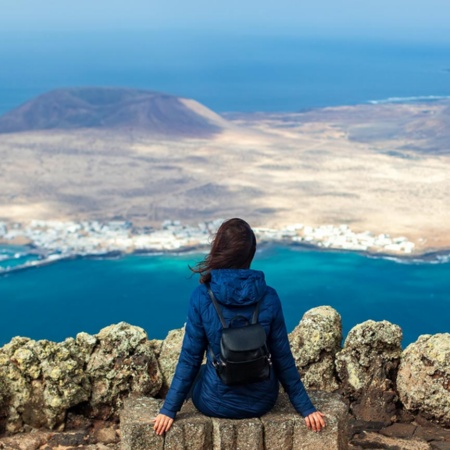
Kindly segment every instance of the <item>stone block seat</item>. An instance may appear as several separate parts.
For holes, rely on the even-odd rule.
[[[311,391],[310,396],[314,404],[326,415],[327,427],[319,434],[307,429],[304,419],[293,409],[286,394],[281,394],[273,410],[260,418],[237,420],[210,418],[200,414],[191,401],[185,402],[172,427],[164,437],[155,435],[151,420],[159,411],[162,401],[147,397],[128,397],[120,414],[121,450],[295,450],[301,449],[310,450],[342,450],[347,449],[348,408],[339,395],[316,391]]]

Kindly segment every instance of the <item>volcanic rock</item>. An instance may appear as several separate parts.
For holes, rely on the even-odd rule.
[[[334,361],[336,354],[340,349],[342,338],[342,332],[341,317],[338,312],[329,306],[321,306],[310,310],[305,313],[299,324],[289,335],[291,349],[303,382],[307,388],[324,390],[330,392],[336,390],[338,386]]]
[[[85,371],[91,382],[92,392],[89,401],[92,411],[90,415],[97,418],[106,419],[117,413],[121,406],[123,398],[127,397],[131,392],[143,395],[156,395],[161,388],[162,380],[156,358],[147,338],[147,334],[142,328],[130,325],[124,322],[109,326],[101,330],[97,336],[98,343],[90,358]]]
[[[341,390],[352,402],[352,410],[357,418],[368,421],[390,422],[395,413],[397,397],[395,390],[395,381],[400,360],[402,333],[400,327],[385,321],[377,322],[370,320],[356,326],[349,332],[342,351],[337,354],[336,363],[338,374],[341,381]]]
[[[0,349],[0,424],[3,432],[16,433],[31,428],[59,429],[64,426],[68,410],[75,407],[83,409],[85,414],[92,418],[114,418],[122,403],[122,398],[133,392],[143,395],[156,395],[162,386],[162,379],[155,356],[143,329],[122,322],[105,328],[95,337],[85,333],[79,333],[76,338],[67,338],[64,342],[57,343],[46,340],[35,341],[24,337],[16,337]]]
[[[160,348],[161,348],[158,360],[159,367],[162,373],[163,381],[161,391],[161,395],[165,395],[169,388],[173,378],[181,350],[185,332],[185,327],[169,331]]]
[[[409,345],[403,352],[397,379],[397,387],[401,401],[408,410],[422,413],[426,417],[436,420],[445,425],[450,426],[450,334],[445,333],[433,335],[421,335],[416,342]]]

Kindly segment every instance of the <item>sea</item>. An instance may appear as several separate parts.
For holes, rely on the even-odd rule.
[[[400,39],[338,38],[334,36],[272,35],[252,34],[251,30],[229,33],[174,30],[124,30],[120,32],[97,31],[31,31],[18,34],[0,30],[0,115],[37,95],[52,89],[73,86],[125,86],[165,92],[195,99],[217,112],[288,111],[299,111],[312,108],[373,102],[410,101],[445,98],[450,96],[450,36],[441,42]]]
[[[176,254],[130,255],[113,258],[79,258],[14,272],[0,276],[1,313],[0,318],[0,345],[4,345],[15,335],[59,341],[83,331],[94,334],[105,326],[123,321],[145,328],[149,338],[164,338],[169,330],[182,327],[186,320],[191,293],[199,283],[198,276],[191,273],[190,268],[206,255],[196,252]],[[413,342],[422,334],[449,332],[450,286],[450,263],[447,258],[430,262],[380,258],[352,252],[311,250],[298,246],[283,246],[270,244],[259,248],[251,268],[264,271],[267,284],[276,289],[282,302],[287,330],[292,331],[308,309],[329,304],[342,316],[344,338],[352,327],[367,320],[387,320],[400,326],[403,331],[403,346]],[[3,247],[0,251],[4,258],[0,265],[14,264],[14,260],[26,258],[27,248],[15,247],[8,260],[5,254],[11,249]]]
[[[321,107],[358,104],[429,101],[450,98],[450,42],[421,42],[295,36],[254,35],[249,31],[231,35],[139,30],[116,32],[35,31],[15,36],[0,29],[0,115],[35,96],[53,89],[74,86],[124,86],[160,91],[195,99],[217,112],[300,111]],[[96,333],[104,326],[123,321],[143,327],[151,338],[164,338],[169,330],[183,326],[191,292],[199,282],[188,269],[205,255],[198,253],[130,255],[116,258],[78,258],[0,276],[0,346],[16,335],[60,341],[81,331]],[[306,310],[321,305],[331,305],[342,315],[344,337],[353,326],[366,320],[388,320],[402,327],[404,347],[422,335],[450,331],[450,283],[448,258],[421,261],[381,258],[350,252],[323,251],[272,245],[258,250],[253,268],[265,271],[268,284],[276,288],[282,301],[288,331],[293,330]],[[0,247],[0,266],[14,266],[38,258],[26,247]]]

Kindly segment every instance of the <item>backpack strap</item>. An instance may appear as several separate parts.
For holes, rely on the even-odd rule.
[[[219,365],[215,355],[210,345],[209,347],[209,352],[212,364],[214,368],[217,368],[218,366]]]
[[[229,326],[226,322],[223,316],[222,312],[218,303],[210,287],[209,282],[206,286],[208,291],[208,293],[214,306],[216,310],[223,327],[224,328],[228,328]],[[258,318],[260,309],[260,306],[262,299],[261,300],[257,302],[254,312],[252,316],[251,324],[255,324],[258,322]]]
[[[206,286],[208,290],[208,293],[214,306],[216,310],[220,320],[223,327],[224,328],[228,328],[228,324],[226,322],[224,318],[221,310],[216,299],[211,289],[209,284],[206,285]]]
[[[252,318],[251,324],[256,324],[258,322],[258,318],[260,309],[261,301],[263,300],[261,300],[257,302]]]

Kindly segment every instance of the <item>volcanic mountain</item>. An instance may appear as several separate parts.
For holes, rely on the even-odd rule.
[[[220,132],[228,123],[221,117],[196,101],[157,92],[124,88],[94,87],[80,87],[54,90],[39,96],[0,117],[0,133],[12,133],[39,130],[57,129],[62,130],[86,128],[97,129],[132,129],[159,135],[183,137],[205,137]]]

